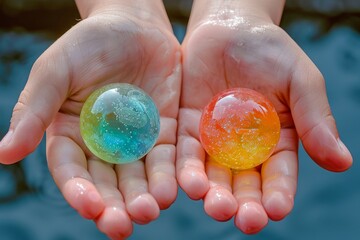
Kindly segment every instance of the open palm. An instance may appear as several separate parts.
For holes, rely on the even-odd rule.
[[[326,97],[323,78],[315,66],[285,32],[277,26],[251,16],[242,18],[226,15],[208,19],[189,29],[183,44],[183,81],[179,115],[178,146],[177,177],[180,185],[191,199],[204,199],[204,207],[207,214],[220,221],[228,220],[235,215],[235,223],[238,228],[247,233],[254,233],[262,229],[267,224],[268,219],[279,220],[285,217],[292,209],[296,190],[298,164],[297,153],[299,136],[310,156],[322,167],[335,171],[343,171],[351,165],[351,156],[339,139]],[[209,161],[199,141],[199,123],[202,110],[212,97],[220,91],[236,87],[250,88],[260,92],[272,101],[279,115],[282,127],[280,140],[273,155],[259,168],[235,172],[230,169]]]
[[[132,228],[132,221],[142,224],[155,219],[159,214],[159,210],[169,207],[177,196],[177,185],[175,177],[175,150],[178,106],[179,102],[181,73],[180,62],[180,46],[173,35],[169,26],[158,27],[150,21],[146,22],[123,12],[121,14],[103,13],[85,19],[71,29],[50,47],[36,62],[31,72],[28,82],[15,107],[9,134],[6,138],[11,139],[6,146],[0,149],[0,160],[5,163],[11,163],[20,160],[34,150],[47,130],[47,152],[49,169],[67,201],[84,217],[95,220],[99,228],[110,237],[116,239],[130,235]],[[101,161],[88,151],[81,138],[79,128],[79,117],[82,106],[89,95],[95,90],[107,84],[116,82],[126,82],[139,86],[153,98],[161,115],[161,129],[159,138],[155,146],[143,160],[128,164],[114,166]]]

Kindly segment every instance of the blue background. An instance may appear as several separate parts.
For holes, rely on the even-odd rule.
[[[282,24],[285,29],[318,66],[326,80],[328,96],[342,139],[353,154],[354,164],[350,170],[344,173],[331,173],[319,168],[300,147],[300,160],[299,181],[294,210],[287,218],[280,222],[272,222],[259,234],[248,236],[243,234],[235,228],[232,221],[222,223],[214,221],[204,213],[202,202],[191,201],[180,189],[177,201],[170,209],[162,212],[158,220],[144,226],[135,226],[134,232],[130,239],[217,239],[268,239],[272,240],[293,239],[324,239],[328,240],[347,239],[360,239],[360,173],[358,161],[360,154],[360,132],[359,128],[360,108],[360,5],[353,1],[333,1],[327,1],[325,6],[324,1],[288,1]],[[105,235],[99,232],[93,222],[81,218],[64,200],[49,174],[46,163],[43,141],[36,151],[20,163],[9,166],[0,166],[0,240],[58,240],[107,239]],[[62,33],[76,22],[77,14],[73,1],[53,1],[51,6],[40,1],[22,1],[0,1],[0,139],[4,136],[7,130],[13,107],[26,82],[31,66],[40,54]],[[178,1],[177,5],[167,0],[175,32],[181,40],[184,34],[189,1]],[[59,22],[56,14],[60,14],[63,19]]]

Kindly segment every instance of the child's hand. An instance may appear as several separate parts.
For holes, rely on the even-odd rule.
[[[25,157],[35,149],[47,130],[47,155],[49,168],[57,184],[68,202],[85,218],[94,219],[99,229],[115,240],[129,235],[132,231],[132,221],[142,224],[147,223],[157,218],[160,210],[169,207],[177,196],[177,185],[175,177],[175,150],[178,106],[179,102],[181,73],[180,62],[180,46],[172,33],[169,22],[164,22],[166,15],[162,7],[156,13],[153,5],[145,6],[141,9],[129,6],[109,4],[93,12],[81,11],[84,19],[65,34],[48,49],[37,61],[32,70],[27,84],[14,110],[9,133],[1,143],[0,152],[0,162],[8,164],[13,163]],[[130,164],[113,166],[98,159],[88,151],[83,142],[79,130],[79,116],[83,103],[92,92],[102,86],[114,82],[126,82],[142,87],[155,101],[161,114],[161,131],[157,144],[146,157],[146,161],[142,160]]]
[[[271,21],[271,17],[266,17],[253,11],[248,15],[244,6],[237,9],[236,3],[223,1],[211,1],[216,4],[199,0],[193,7],[191,19],[183,46],[183,81],[179,117],[177,171],[177,178],[180,185],[191,199],[204,199],[204,208],[208,215],[220,221],[228,220],[235,215],[235,225],[245,233],[254,233],[260,231],[267,223],[269,218],[273,220],[280,220],[288,214],[293,207],[297,183],[298,159],[298,139],[300,138],[308,154],[322,167],[332,171],[344,171],[351,166],[352,158],[349,152],[339,139],[334,119],[331,113],[326,94],[323,77],[313,63],[288,35]],[[199,141],[199,122],[202,110],[215,94],[225,89],[234,87],[242,87],[254,89],[266,95],[275,106],[280,118],[282,128],[280,141],[273,155],[260,168],[243,171],[233,172],[228,168],[210,162]]]

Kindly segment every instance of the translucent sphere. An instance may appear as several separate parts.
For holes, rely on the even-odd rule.
[[[269,100],[268,100],[261,94],[253,90],[241,88],[227,90],[216,95],[204,109],[201,117],[200,126],[200,139],[203,147],[210,157],[217,162],[230,168],[238,170],[247,169],[260,165],[270,157],[274,150],[280,138],[280,121],[275,109]]]
[[[86,145],[93,154],[99,158],[110,163],[118,164],[129,163],[140,159],[146,155],[153,147],[159,135],[160,127],[160,119],[158,110],[152,99],[144,91],[137,87],[129,84],[121,83],[116,83],[105,86],[93,92],[86,101],[82,109],[80,117],[80,128],[81,134]]]

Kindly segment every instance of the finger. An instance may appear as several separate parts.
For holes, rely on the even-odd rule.
[[[143,161],[140,160],[129,164],[117,165],[116,164],[115,168],[118,178],[118,186],[125,199],[126,208],[133,221],[139,224],[145,224],[151,221],[156,219],[159,215],[160,211],[159,207],[156,201],[153,196],[149,193],[148,189],[148,185]]]
[[[6,136],[0,143],[0,163],[9,164],[19,161],[33,151],[41,141],[45,130],[49,125],[65,99],[67,94],[68,84],[68,68],[65,60],[60,53],[54,54],[53,47],[48,50],[37,60],[32,69],[27,83],[24,89],[21,93],[18,101],[14,108],[10,128]],[[56,60],[53,56],[56,55]]]
[[[262,193],[263,191],[262,202],[270,219],[278,221],[282,219],[290,213],[294,205],[294,201],[297,185],[298,168],[297,147],[297,135],[295,131],[289,129],[287,130],[282,130],[281,139],[277,148],[281,150],[276,153],[262,165],[262,170],[261,174],[262,178]]]
[[[155,199],[159,205],[160,209],[165,209],[169,207],[175,200],[177,195],[177,182],[175,176],[175,146],[170,144],[162,144],[154,147],[149,153],[146,158],[146,171],[149,183],[149,191]]]
[[[87,169],[87,160],[81,148],[74,142],[70,138],[54,136],[55,137],[49,136],[47,140],[47,156],[49,169],[57,185],[65,198],[72,207],[78,211],[81,216],[88,219],[93,219],[99,216],[103,211],[105,206],[101,196],[94,185],[91,177]]]
[[[333,116],[326,96],[326,92],[324,80],[321,74],[311,61],[305,55],[300,58],[302,62],[296,65],[292,78],[290,89],[290,104],[296,128],[306,151],[317,164],[326,169],[333,171],[343,171],[349,168],[352,164],[352,156],[339,137]]]
[[[289,214],[293,207],[294,203],[294,199],[296,191],[297,181],[297,158],[296,153],[288,151],[284,151],[277,154],[273,156],[264,164],[262,169],[263,189],[263,194],[262,201],[268,215],[272,220],[278,221],[282,219]]]
[[[236,214],[235,219],[235,225],[242,231],[247,234],[253,234],[258,232],[266,226],[268,222],[268,218],[265,210],[262,205],[261,200],[262,196],[261,189],[261,179],[260,175],[258,171],[254,169],[248,170],[240,171],[234,174],[233,183],[233,187],[234,195],[237,200],[239,208]]]
[[[199,200],[203,198],[209,189],[209,182],[206,174],[204,165],[205,157],[205,153],[198,139],[199,134],[198,131],[198,126],[200,118],[200,112],[189,109],[182,109],[179,113],[179,128],[177,148],[176,175],[180,186],[191,199]]]
[[[112,239],[124,239],[130,236],[132,232],[133,228],[131,220],[126,210],[126,209],[123,197],[119,191],[117,187],[117,177],[112,165],[97,159],[89,159],[88,164],[89,173],[91,174],[93,181],[101,196],[105,204],[105,208],[99,217],[96,218],[95,221],[99,230],[103,232]]]
[[[233,217],[236,212],[238,207],[237,202],[232,193],[232,173],[230,169],[219,164],[213,161],[206,161],[206,170],[209,180],[210,188],[206,195],[204,199],[204,208],[206,213],[213,218],[219,221],[226,221]]]

